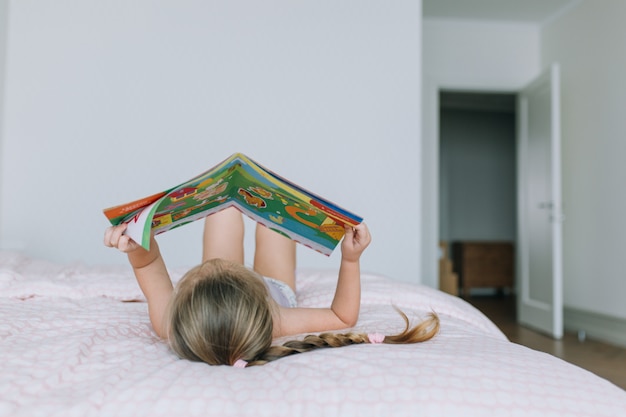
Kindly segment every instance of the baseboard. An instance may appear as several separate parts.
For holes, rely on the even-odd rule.
[[[626,347],[626,319],[617,318],[609,316],[576,309],[568,307],[564,307],[564,324],[565,330],[577,333],[582,331],[587,337],[622,347]]]

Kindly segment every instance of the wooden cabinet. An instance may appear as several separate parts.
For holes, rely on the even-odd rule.
[[[458,278],[457,274],[453,271],[452,261],[449,255],[448,243],[442,240],[439,245],[439,289],[449,294],[457,296],[459,288]]]
[[[463,296],[469,296],[471,287],[489,287],[501,289],[506,287],[513,288],[514,284],[514,245],[509,242],[465,241],[458,241],[452,243],[452,251],[454,270],[458,274]]]

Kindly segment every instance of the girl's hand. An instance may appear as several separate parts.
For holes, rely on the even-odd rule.
[[[130,237],[123,234],[127,227],[127,224],[121,224],[116,226],[112,226],[106,229],[104,237],[104,245],[108,247],[112,247],[117,249],[124,253],[128,253],[132,252],[141,247],[141,246],[131,239]]]
[[[345,226],[345,230],[346,232],[343,239],[341,247],[342,253],[342,259],[348,261],[358,261],[363,252],[371,242],[371,236],[365,223],[362,223],[354,227]]]

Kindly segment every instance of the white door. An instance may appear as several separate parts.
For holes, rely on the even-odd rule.
[[[520,92],[518,96],[518,279],[518,322],[546,333],[560,340],[563,334],[562,264],[562,225],[560,139],[560,110],[559,65],[555,64]]]

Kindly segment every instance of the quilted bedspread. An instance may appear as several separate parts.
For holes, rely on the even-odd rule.
[[[282,359],[264,366],[241,369],[225,366],[210,366],[178,359],[151,330],[146,304],[129,268],[54,264],[13,253],[0,252],[0,416],[360,416],[614,416],[626,415],[626,392],[605,380],[550,355],[509,342],[490,320],[462,300],[426,287],[398,282],[379,275],[363,274],[362,312],[355,331],[391,333],[402,330],[404,322],[391,306],[397,306],[416,322],[433,310],[441,317],[441,332],[431,341],[413,345],[360,345],[315,351]],[[333,296],[337,273],[330,271],[302,270],[298,272],[298,301],[300,306],[328,306]],[[178,279],[183,271],[172,270],[172,279]]]

